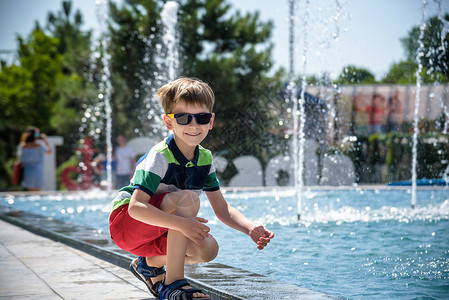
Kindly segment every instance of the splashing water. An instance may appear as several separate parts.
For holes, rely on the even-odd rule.
[[[302,197],[303,189],[304,181],[303,183],[304,163],[304,156],[305,134],[304,129],[306,120],[305,109],[305,90],[307,85],[306,80],[306,75],[308,38],[307,34],[308,30],[309,6],[310,4],[309,0],[307,0],[306,4],[303,27],[304,25],[304,43],[302,59],[303,61],[303,70],[301,84],[301,90],[299,104],[299,143],[298,166],[298,184],[297,205],[297,209],[298,219],[299,221],[302,209]]]
[[[103,100],[105,105],[106,125],[107,163],[106,164],[107,178],[107,191],[111,193],[112,187],[112,151],[113,151],[111,138],[112,126],[112,110],[110,102],[112,87],[110,78],[111,76],[109,68],[110,56],[108,53],[109,37],[105,36],[100,43],[103,50],[103,54],[101,58],[101,62],[103,66],[102,73],[102,79],[100,83],[100,90],[99,99]],[[96,4],[97,6],[97,19],[99,23],[100,32],[105,33],[107,29],[108,9],[108,1],[104,0],[97,0]]]
[[[424,31],[426,27],[425,20],[425,8],[428,3],[424,0],[422,8],[422,25],[420,26],[419,45],[418,52],[416,57],[418,65],[418,68],[416,72],[416,79],[417,77],[416,85],[417,87],[416,92],[414,114],[414,118],[413,127],[414,125],[412,152],[412,184],[411,203],[411,207],[414,208],[416,204],[416,186],[417,174],[416,170],[417,166],[417,148],[419,128],[419,107],[420,103],[421,81],[421,74],[423,67],[421,60],[421,57],[424,56],[424,45],[423,43]]]
[[[162,140],[167,134],[164,123],[162,119],[163,111],[159,103],[159,99],[154,95],[158,87],[172,80],[176,79],[179,65],[179,47],[177,39],[177,14],[179,6],[177,2],[173,1],[167,1],[164,5],[161,13],[161,17],[163,28],[163,36],[162,38],[163,44],[159,43],[155,45],[157,54],[155,57],[157,72],[154,73],[155,78],[152,80],[145,78],[141,79],[147,87],[145,101],[145,108],[143,111],[142,119],[147,119],[147,124],[151,124],[151,129],[144,130],[136,129],[136,132],[143,133],[151,137]],[[152,33],[149,37],[145,37],[146,43],[148,47],[153,47],[152,43],[155,37]],[[153,27],[151,31],[157,31]],[[145,59],[150,60],[150,58]]]
[[[176,36],[177,15],[178,9],[178,3],[174,1],[169,1],[165,3],[165,4],[161,14],[162,23],[164,24],[164,32],[163,41],[165,42],[167,49],[167,54],[166,61],[168,68],[168,80],[172,81],[172,80],[176,79],[178,66],[178,44]]]
[[[290,32],[289,36],[290,38],[289,44],[290,54],[290,80],[289,84],[290,96],[290,100],[293,104],[293,150],[294,172],[294,183],[297,202],[297,219],[300,220],[302,209],[302,197],[304,182],[303,183],[304,163],[304,152],[305,136],[304,129],[306,120],[305,111],[305,100],[306,78],[307,48],[307,30],[309,7],[309,1],[306,2],[306,8],[304,18],[303,28],[304,36],[304,44],[302,57],[303,65],[303,71],[301,87],[300,99],[296,99],[297,90],[294,82],[295,72],[294,58],[295,54],[294,30],[295,8],[295,1],[290,1],[290,16],[289,18],[290,24],[289,28]]]
[[[295,81],[295,58],[296,54],[295,47],[295,0],[290,0],[289,3],[289,64],[290,68],[289,73],[289,83],[288,88],[290,95],[290,103],[293,103],[293,110],[292,114],[293,118],[293,140],[292,144],[293,148],[294,182],[295,192],[297,200],[297,215],[298,221],[300,218],[301,211],[302,193],[302,186],[299,181],[302,181],[302,172],[299,172],[299,162],[298,139],[298,117],[299,113],[298,108],[298,99],[296,98],[297,92]]]

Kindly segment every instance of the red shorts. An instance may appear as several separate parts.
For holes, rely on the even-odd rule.
[[[128,211],[128,204],[127,204],[120,207],[111,213],[109,220],[109,224],[110,234],[116,245],[122,249],[135,255],[145,257],[166,255],[167,237],[168,228],[153,226],[136,220],[129,216]],[[160,209],[161,204],[163,199],[166,194],[152,196],[148,203]]]

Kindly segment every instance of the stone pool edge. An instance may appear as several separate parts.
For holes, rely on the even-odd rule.
[[[202,289],[211,295],[212,299],[231,299],[233,300],[252,299],[340,299],[340,297],[328,295],[287,283],[275,280],[265,276],[249,272],[245,270],[217,263],[206,263],[208,264],[186,265],[186,277],[194,286]],[[121,253],[84,241],[69,236],[40,226],[10,213],[0,212],[0,219],[14,225],[36,234],[64,244],[123,268],[128,269],[129,263],[134,257],[130,254]],[[48,217],[41,216],[42,219],[48,220]]]

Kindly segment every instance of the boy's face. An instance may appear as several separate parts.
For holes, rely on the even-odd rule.
[[[182,125],[178,124],[175,118],[171,118],[166,115],[163,116],[165,124],[168,130],[173,130],[173,131],[177,145],[181,150],[185,147],[193,148],[200,144],[205,138],[207,135],[209,130],[213,129],[214,114],[212,114],[212,118],[208,124],[202,125],[198,124],[195,118],[192,118],[190,124],[186,125]],[[177,103],[173,109],[172,114],[186,113],[190,114],[207,113],[211,112],[204,106],[197,106],[189,105],[184,101],[182,100]]]

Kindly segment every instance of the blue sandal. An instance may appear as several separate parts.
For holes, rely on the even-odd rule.
[[[193,298],[193,293],[203,293],[202,290],[193,288],[187,289],[181,288],[185,286],[190,286],[187,280],[183,279],[175,281],[168,285],[164,285],[163,281],[159,286],[159,300],[180,300],[203,299],[212,299],[210,298]]]
[[[159,297],[159,287],[162,281],[160,281],[153,283],[150,278],[156,277],[160,275],[165,274],[165,267],[156,268],[158,267],[151,267],[147,265],[144,257],[135,258],[131,263],[129,267],[130,271],[140,280],[145,283],[145,284],[149,290],[155,297]]]

